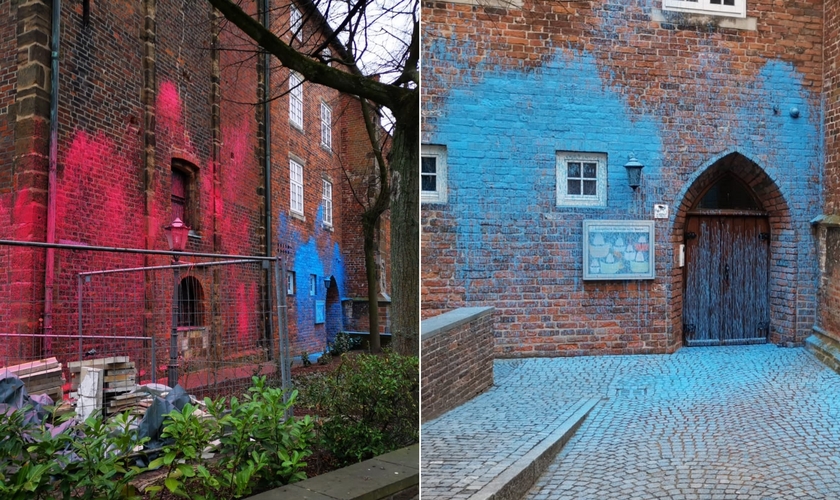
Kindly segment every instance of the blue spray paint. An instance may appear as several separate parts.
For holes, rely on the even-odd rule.
[[[327,296],[324,278],[334,277],[339,291],[339,299],[346,291],[344,261],[341,255],[339,243],[333,241],[333,233],[324,229],[321,223],[322,213],[320,208],[315,223],[314,235],[305,239],[297,230],[291,229],[287,215],[281,213],[278,217],[278,238],[282,248],[284,244],[291,247],[291,261],[287,263],[287,268],[294,271],[296,278],[295,301],[295,315],[298,334],[298,343],[311,349],[324,349],[328,340],[324,328],[326,324],[315,324],[315,313],[316,301],[325,301]],[[310,277],[315,274],[316,295],[310,295]]]
[[[468,301],[471,290],[484,293],[501,287],[492,270],[495,259],[504,259],[506,269],[529,273],[554,270],[558,275],[551,283],[579,291],[581,286],[576,277],[580,272],[580,221],[569,227],[569,221],[587,218],[624,218],[634,202],[635,192],[628,188],[624,166],[631,152],[646,165],[644,175],[650,184],[659,177],[662,146],[658,124],[652,117],[630,111],[620,94],[606,87],[591,55],[557,51],[555,57],[542,66],[526,73],[521,71],[480,68],[474,72],[484,74],[475,85],[455,86],[448,95],[429,141],[446,145],[448,154],[449,203],[458,224],[459,277],[465,281]],[[556,208],[556,151],[607,153],[607,208]],[[464,63],[447,51],[437,51],[439,64],[450,64],[462,70]]]

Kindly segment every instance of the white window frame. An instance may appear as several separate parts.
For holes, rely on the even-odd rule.
[[[321,146],[330,151],[332,147],[331,108],[322,100],[320,113],[321,119]]]
[[[674,11],[685,12],[708,15],[736,17],[739,18],[746,18],[746,0],[734,0],[735,5],[731,6],[723,5],[724,0],[721,0],[721,4],[715,4],[708,0],[698,0],[694,1],[684,0],[663,0],[662,7],[663,11]]]
[[[296,287],[295,276],[295,271],[287,271],[287,291],[287,295],[294,295]]]
[[[297,161],[293,158],[290,158],[290,212],[304,216],[304,190],[303,173],[304,167],[302,163]]]
[[[310,288],[309,292],[310,296],[315,296],[317,293],[317,275],[313,274],[310,274]]]
[[[303,130],[303,83],[301,78],[296,72],[290,72],[289,79],[289,118],[291,124],[301,130]]]
[[[332,53],[330,48],[329,47],[325,47],[322,52],[322,57],[324,61],[327,66],[331,66],[332,64]]]
[[[333,227],[333,211],[332,188],[333,186],[331,182],[325,179],[322,179],[323,183],[322,199],[323,203],[323,224],[329,227]]]
[[[302,39],[302,17],[301,13],[293,3],[290,7],[290,29],[292,34],[292,38],[301,41]]]
[[[434,157],[436,160],[436,191],[426,191],[422,190],[422,179],[423,175],[429,175],[423,173],[421,167],[421,203],[446,203],[447,199],[447,151],[445,146],[423,144],[421,147],[421,165],[422,163],[422,157]]]
[[[606,207],[607,203],[607,154],[601,153],[558,151],[556,155],[556,175],[557,179],[556,192],[556,203],[558,207]],[[568,162],[596,163],[596,195],[568,194]]]

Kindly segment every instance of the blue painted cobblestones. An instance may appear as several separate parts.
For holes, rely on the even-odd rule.
[[[581,397],[605,397],[525,498],[531,500],[566,499],[739,499],[840,498],[840,378],[803,350],[763,346],[685,348],[672,355],[625,356],[506,360],[496,361],[496,386],[483,395],[423,426],[422,445],[422,499],[467,498],[490,480],[485,476],[525,453],[564,413],[564,409]]]

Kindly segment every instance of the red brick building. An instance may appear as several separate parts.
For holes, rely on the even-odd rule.
[[[255,46],[204,1],[170,2],[61,2],[58,34],[53,33],[51,1],[24,0],[0,3],[0,238],[9,240],[168,250],[163,230],[177,216],[191,227],[187,252],[240,255],[283,255],[287,278],[288,328],[293,354],[320,352],[339,330],[366,330],[367,287],[364,276],[362,248],[355,239],[360,230],[360,208],[349,196],[349,178],[357,182],[374,164],[357,99],[310,83],[255,50]],[[9,247],[1,251],[5,276],[0,285],[0,324],[8,335],[0,349],[0,364],[77,350],[76,340],[59,337],[76,333],[75,284],[80,273],[118,268],[168,265],[170,257]],[[231,335],[226,354],[265,350],[272,331],[269,324],[270,271],[256,266],[225,267],[227,274],[198,268],[181,271],[181,289],[196,305],[186,304],[189,325],[211,334],[196,344],[206,350]],[[173,284],[148,272],[138,285],[103,280],[99,296],[118,292],[138,302],[113,305],[113,315],[102,315],[96,326],[77,323],[87,333],[154,336],[156,345],[167,346],[168,312]],[[328,65],[344,50],[333,42],[320,49],[330,29],[310,3],[254,2],[242,6],[261,17],[267,5],[272,30]],[[384,299],[388,291],[388,239],[383,237],[382,260]],[[50,85],[52,42],[57,41],[58,86]],[[51,92],[57,90],[57,116],[50,117]],[[55,176],[50,178],[50,146],[55,146]],[[51,126],[56,127],[57,141],[50,141]],[[27,337],[50,332],[55,338]],[[182,263],[204,262],[184,256]]]
[[[833,343],[840,339],[838,289],[832,278],[840,250],[836,243],[838,180],[838,1],[781,2],[762,0],[541,2],[465,2],[424,1],[422,288],[424,318],[465,305],[497,307],[496,353],[507,357],[671,352],[683,346],[770,342],[782,345]],[[630,180],[629,173],[642,166],[639,180]]]

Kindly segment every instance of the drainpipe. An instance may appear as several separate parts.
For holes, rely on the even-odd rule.
[[[47,222],[46,243],[55,243],[56,225],[57,160],[58,148],[58,92],[59,70],[60,24],[61,7],[60,0],[53,0],[52,4],[51,63],[50,116],[50,139],[49,162],[47,196],[48,200],[47,211]],[[54,248],[47,248],[46,253],[44,318],[43,329],[44,337],[43,350],[45,355],[50,355],[52,351],[52,343],[51,338],[52,326],[53,291],[55,267],[55,252]]]
[[[265,256],[272,257],[272,210],[271,171],[271,119],[269,94],[270,90],[270,67],[271,57],[268,52],[264,50],[264,89],[263,93],[264,107],[264,191],[265,201],[264,205],[265,213]],[[269,352],[274,353],[271,333],[272,329],[272,309],[270,300],[271,294],[271,268],[267,267],[265,272],[266,286],[265,302],[266,320],[266,337],[269,342]],[[270,0],[262,0],[263,27],[270,30]]]

